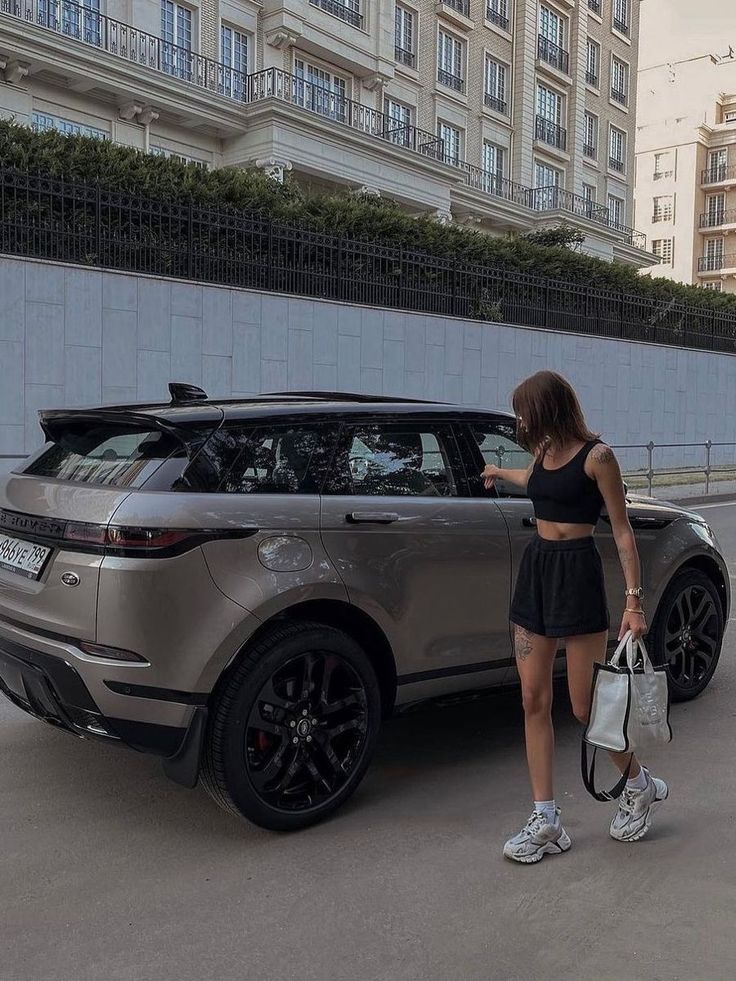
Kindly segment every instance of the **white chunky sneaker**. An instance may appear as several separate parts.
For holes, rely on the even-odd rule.
[[[559,821],[560,812],[557,808],[557,822],[553,824],[548,821],[543,814],[536,811],[532,813],[525,827],[516,835],[506,842],[503,851],[505,857],[514,861],[527,864],[535,863],[541,860],[545,854],[559,854],[569,850],[572,842]]]
[[[669,796],[669,788],[663,780],[652,777],[646,769],[642,768],[647,778],[647,786],[642,790],[625,788],[619,799],[618,808],[610,826],[610,836],[616,840],[631,842],[638,841],[646,835],[650,827],[653,810]]]

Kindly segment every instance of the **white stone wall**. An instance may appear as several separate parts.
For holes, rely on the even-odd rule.
[[[263,391],[318,389],[401,395],[506,409],[513,385],[533,371],[549,367],[566,374],[578,389],[591,425],[615,443],[736,441],[736,361],[732,356],[448,318],[366,308],[4,257],[0,257],[0,454],[24,454],[36,448],[42,436],[36,419],[38,408],[165,399],[170,379],[200,384],[213,396],[247,395]],[[643,463],[644,454],[626,457],[626,466]],[[673,463],[683,459],[680,450],[673,452]]]

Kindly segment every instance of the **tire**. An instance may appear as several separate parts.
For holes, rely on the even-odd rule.
[[[718,664],[724,631],[724,614],[717,588],[709,577],[698,569],[686,568],[676,574],[667,587],[657,610],[650,636],[651,656],[655,664],[668,666],[670,695],[673,701],[687,701],[700,695],[708,685]]]
[[[345,803],[359,785],[373,757],[381,719],[380,691],[375,671],[365,652],[350,636],[333,627],[307,622],[276,625],[246,652],[217,694],[210,715],[203,756],[201,778],[208,792],[220,806],[274,832],[296,830],[317,823]]]

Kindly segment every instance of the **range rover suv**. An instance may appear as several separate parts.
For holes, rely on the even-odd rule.
[[[172,403],[41,412],[46,446],[0,483],[0,689],[18,707],[61,730],[159,755],[169,777],[192,788],[200,778],[217,803],[269,829],[289,830],[310,824],[338,808],[359,785],[372,757],[381,719],[412,702],[517,682],[507,610],[520,555],[535,530],[530,502],[507,485],[485,492],[478,475],[489,460],[524,465],[528,457],[516,442],[513,418],[505,414],[447,405],[321,393],[273,394],[242,401],[213,401],[193,386],[171,385]],[[689,699],[706,688],[718,661],[730,601],[727,568],[708,525],[695,513],[647,499],[630,499],[628,512],[639,539],[651,625],[650,648],[655,660],[669,664],[672,696]],[[621,607],[623,584],[605,514],[597,536],[606,565],[614,627]]]

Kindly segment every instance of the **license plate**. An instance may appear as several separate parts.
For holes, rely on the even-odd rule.
[[[35,580],[39,577],[52,548],[11,537],[0,533],[0,568],[16,573],[26,578]]]

